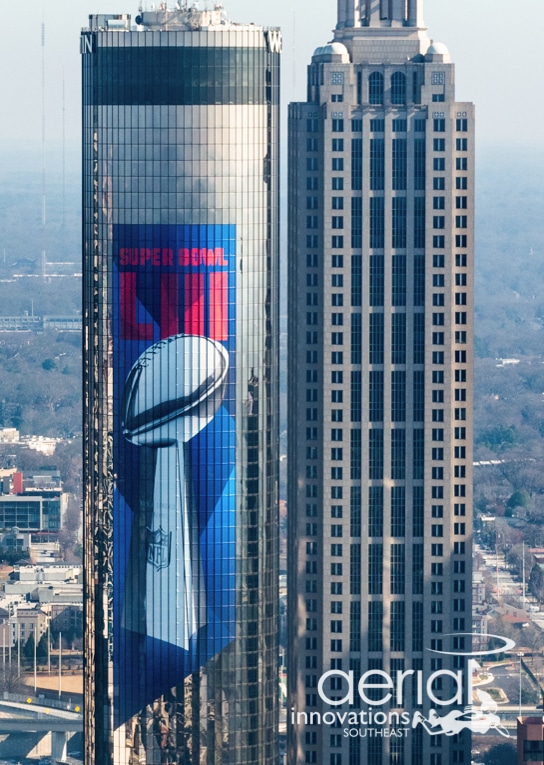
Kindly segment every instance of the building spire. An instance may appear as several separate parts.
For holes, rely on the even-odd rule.
[[[338,0],[338,20],[337,29],[364,27],[382,28],[403,26],[419,28],[424,27],[423,14],[423,0]]]

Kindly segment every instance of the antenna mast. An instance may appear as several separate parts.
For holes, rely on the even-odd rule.
[[[45,31],[44,8],[42,8],[41,41],[42,96],[42,277],[45,281],[46,275],[46,161],[45,154],[46,148],[45,107]]]

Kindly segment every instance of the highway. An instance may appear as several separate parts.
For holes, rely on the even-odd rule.
[[[83,728],[83,718],[81,712],[74,712],[44,705],[30,704],[0,700],[0,734],[7,734],[17,732],[81,732]]]

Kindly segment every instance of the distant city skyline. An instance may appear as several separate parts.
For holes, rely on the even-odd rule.
[[[476,5],[470,0],[445,3],[438,0],[425,0],[424,19],[434,39],[445,43],[457,64],[456,77],[459,99],[469,98],[478,104],[478,122],[477,145],[537,146],[542,143],[540,125],[544,116],[544,107],[533,95],[540,69],[540,30],[544,23],[544,4],[539,0],[518,0],[514,20],[509,0],[482,0]],[[80,85],[78,53],[74,40],[92,12],[137,14],[138,0],[91,0],[75,3],[64,0],[27,0],[24,5],[24,23],[20,6],[15,3],[3,5],[0,33],[0,62],[4,76],[0,82],[0,102],[6,107],[0,129],[0,151],[15,142],[26,141],[39,145],[41,141],[41,96],[42,68],[41,26],[43,18],[46,27],[45,50],[46,142],[51,149],[63,138],[63,79],[64,75],[65,134],[68,147],[76,147],[80,137]],[[255,3],[250,0],[225,0],[227,15],[235,21],[281,26],[284,39],[284,55],[282,101],[284,123],[287,102],[305,98],[306,67],[315,46],[331,39],[336,16],[336,0],[321,1],[318,5],[307,0],[299,0],[295,5],[287,0],[278,0],[274,4]],[[511,105],[515,95],[515,107],[497,112],[497,105],[507,99]],[[521,18],[526,22],[513,33],[513,22]]]

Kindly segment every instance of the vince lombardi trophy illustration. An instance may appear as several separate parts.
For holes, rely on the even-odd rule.
[[[227,350],[219,343],[202,336],[180,334],[158,342],[145,351],[131,369],[125,384],[123,407],[123,433],[132,444],[148,448],[143,452],[141,471],[146,472],[145,460],[155,462],[152,508],[139,508],[145,515],[145,525],[135,516],[132,535],[137,535],[138,523],[145,536],[144,544],[131,546],[127,576],[127,588],[140,585],[142,592],[126,593],[128,603],[143,602],[143,590],[145,586],[145,616],[126,605],[123,620],[125,628],[138,632],[145,631],[148,636],[188,650],[191,636],[206,623],[205,592],[199,548],[198,520],[192,497],[188,442],[212,420],[221,405],[225,392],[229,362]],[[134,571],[141,572],[135,578]]]

